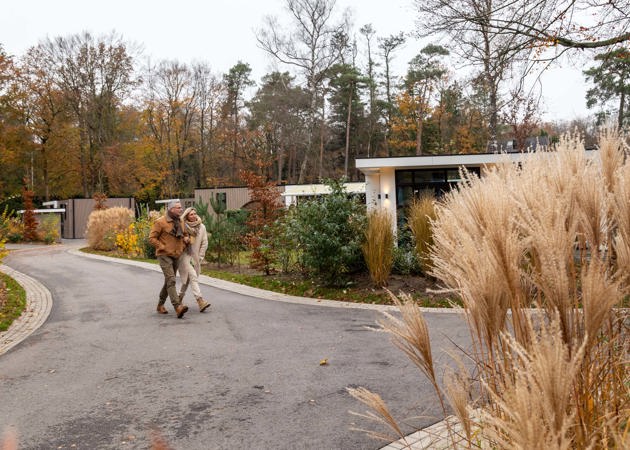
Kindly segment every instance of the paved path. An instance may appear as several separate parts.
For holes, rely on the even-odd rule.
[[[119,264],[74,254],[67,246],[27,247],[12,251],[4,264],[24,275],[40,292],[40,301],[48,288],[53,301],[47,321],[20,344],[14,345],[0,359],[0,433],[9,426],[17,428],[22,449],[81,448],[93,449],[147,448],[149,430],[158,429],[175,449],[377,449],[385,444],[350,429],[356,427],[374,429],[375,425],[349,414],[349,410],[364,412],[365,408],[347,394],[346,387],[364,386],[381,394],[399,420],[421,415],[407,421],[404,432],[427,426],[442,418],[431,387],[407,359],[391,345],[386,335],[368,330],[381,315],[378,308],[329,302],[285,297],[205,278],[202,292],[214,305],[202,315],[193,308],[179,321],[172,312],[164,317],[154,313],[161,277],[156,266]],[[458,315],[427,313],[435,349],[451,348],[450,339],[462,345],[467,341],[467,329]],[[328,365],[318,364],[326,357]]]

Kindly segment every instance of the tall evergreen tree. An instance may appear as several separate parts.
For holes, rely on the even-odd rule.
[[[587,101],[587,107],[592,108],[599,104],[603,106],[612,101],[617,101],[617,122],[619,129],[630,123],[630,50],[627,48],[623,48],[596,55],[595,60],[599,64],[584,71],[585,77],[595,85],[588,90],[586,95]]]

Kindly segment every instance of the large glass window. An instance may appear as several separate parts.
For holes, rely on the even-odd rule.
[[[227,207],[227,193],[225,192],[218,192],[215,194],[215,198],[217,203],[222,209],[226,209]]]
[[[398,217],[404,216],[404,208],[409,205],[412,199],[420,197],[424,193],[429,193],[439,198],[454,187],[461,180],[459,169],[455,168],[447,169],[418,169],[396,170],[396,201],[399,212]],[[469,171],[478,175],[480,174],[480,168],[468,168]]]

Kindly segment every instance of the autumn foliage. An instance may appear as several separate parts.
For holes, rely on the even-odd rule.
[[[250,193],[251,206],[247,221],[247,225],[249,230],[245,237],[245,242],[252,251],[252,267],[257,268],[269,275],[273,269],[272,264],[275,259],[275,250],[272,238],[273,234],[273,225],[283,210],[279,190],[273,182],[267,180],[265,176],[257,174],[251,171],[243,171],[240,176],[246,183]]]
[[[24,230],[23,239],[26,241],[38,241],[38,236],[37,232],[38,224],[34,211],[34,204],[33,202],[34,192],[30,190],[25,186],[22,193],[22,198],[24,207],[23,222]]]

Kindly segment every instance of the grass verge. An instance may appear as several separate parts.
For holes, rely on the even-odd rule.
[[[0,273],[0,331],[6,331],[14,321],[16,319],[21,315],[26,305],[26,294],[23,288],[12,278],[5,274]]]

